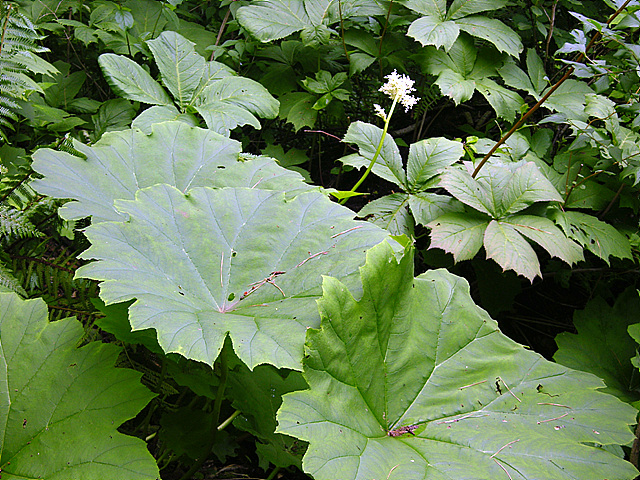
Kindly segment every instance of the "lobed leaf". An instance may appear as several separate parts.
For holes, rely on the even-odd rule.
[[[171,122],[153,125],[153,133],[149,136],[137,130],[130,130],[105,134],[102,139],[91,147],[76,142],[74,147],[86,156],[86,160],[63,152],[40,148],[33,156],[33,168],[46,178],[33,182],[34,188],[41,193],[57,198],[70,198],[76,200],[61,207],[60,213],[66,220],[79,219],[92,215],[93,223],[109,220],[123,220],[122,216],[113,206],[115,199],[132,199],[138,189],[161,183],[169,183],[184,192],[194,187],[203,186],[221,187],[228,186],[243,186],[263,189],[306,190],[313,188],[304,183],[300,175],[280,167],[271,159],[261,157],[245,162],[239,156],[241,148],[240,143],[205,129],[191,127],[181,122]]]
[[[369,223],[353,221],[351,210],[334,203],[319,192],[311,191],[286,200],[284,192],[244,188],[193,188],[185,194],[174,187],[160,184],[136,191],[135,200],[118,200],[115,207],[130,219],[126,222],[104,222],[92,225],[85,232],[92,245],[82,257],[99,260],[79,268],[77,275],[102,281],[100,297],[108,304],[137,299],[129,309],[130,321],[134,330],[156,328],[159,343],[166,353],[179,353],[185,357],[213,365],[228,334],[239,358],[251,368],[263,363],[300,370],[305,330],[318,324],[315,301],[320,294],[320,273],[331,273],[354,286],[354,273],[364,258],[364,251],[387,237],[387,232]]]
[[[311,443],[303,460],[304,470],[318,480],[427,479],[492,480],[498,478],[564,480],[570,478],[602,478],[626,480],[638,473],[630,463],[590,444],[623,444],[633,439],[628,425],[635,423],[635,410],[614,397],[597,391],[603,384],[597,377],[549,362],[505,337],[487,314],[472,303],[467,282],[442,270],[430,271],[413,279],[413,257],[409,252],[397,263],[389,246],[384,243],[369,251],[366,264],[361,270],[363,293],[356,301],[345,284],[326,276],[319,304],[322,318],[321,329],[308,331],[304,374],[310,390],[285,394],[278,415],[278,430]]]
[[[135,416],[155,396],[138,382],[142,374],[113,366],[121,350],[114,345],[95,342],[76,348],[84,334],[81,324],[72,318],[49,323],[46,303],[39,299],[24,301],[14,294],[1,293],[0,298],[0,466],[3,479],[40,478],[50,480],[76,479],[153,480],[159,477],[158,467],[142,440],[119,433],[117,427]]]

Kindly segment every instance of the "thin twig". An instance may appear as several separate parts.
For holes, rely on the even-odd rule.
[[[474,386],[487,382],[487,380],[482,380],[484,381],[481,381],[467,385],[460,387],[459,386],[459,391],[460,390]]]
[[[520,399],[512,392],[510,388],[506,383],[501,377],[497,377],[505,386],[510,394],[519,402],[521,402],[521,399]]]
[[[506,473],[510,480],[513,480],[511,476],[504,466],[498,461],[494,458],[493,457],[494,462]]]
[[[331,236],[330,238],[335,238],[341,235],[345,234],[349,232],[357,229],[362,228],[362,225],[359,225],[338,233]]]
[[[293,268],[297,268],[300,267],[306,263],[308,261],[318,256],[322,255],[326,255],[330,252],[326,251],[320,251],[322,252],[318,252],[312,255],[311,255],[309,251],[310,256],[298,264]]]
[[[558,420],[570,414],[568,413],[566,413],[562,415],[557,417],[545,420],[539,421],[537,423],[538,425],[544,423],[553,421]]]

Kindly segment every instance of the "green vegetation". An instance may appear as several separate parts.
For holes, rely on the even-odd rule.
[[[113,479],[284,478],[333,480],[601,478],[631,480],[638,474],[640,385],[640,265],[640,6],[632,0],[228,0],[203,2],[192,0],[15,0],[0,5],[0,476],[4,479]]]

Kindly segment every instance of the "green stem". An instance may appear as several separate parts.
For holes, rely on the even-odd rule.
[[[241,412],[240,410],[236,410],[233,414],[220,424],[217,428],[218,431],[224,430]]]
[[[222,402],[223,401],[228,377],[228,366],[226,352],[224,346],[219,356],[221,372],[220,375],[220,382],[217,390],[213,408],[213,425],[217,425],[219,423],[219,419]],[[182,476],[180,480],[190,480],[193,476],[203,465],[212,449],[219,429],[217,427],[210,436],[205,452],[200,459],[198,459],[186,473]]]
[[[357,188],[362,184],[369,174],[377,160],[380,153],[387,133],[390,120],[394,110],[397,103],[398,97],[396,96],[393,101],[390,111],[385,120],[382,136],[375,153],[368,167],[362,176],[359,180],[349,192],[356,192]],[[341,199],[340,204],[345,204],[349,197]]]
[[[280,467],[275,467],[267,478],[266,480],[273,480],[277,474],[280,470]]]

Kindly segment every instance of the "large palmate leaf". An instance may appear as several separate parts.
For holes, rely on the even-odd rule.
[[[2,293],[0,297],[0,469],[3,480],[38,478],[50,480],[87,479],[153,480],[159,477],[157,465],[142,440],[120,434],[117,427],[137,414],[155,396],[138,382],[141,374],[130,370],[113,368],[120,349],[114,345],[93,343],[77,348],[84,332],[79,322],[69,319],[49,323],[46,303],[40,299],[24,301],[14,294]]]
[[[113,207],[114,199],[132,199],[137,189],[161,183],[169,183],[184,192],[193,187],[204,186],[220,187],[229,186],[244,186],[265,189],[279,189],[291,191],[310,189],[299,174],[278,166],[274,160],[262,156],[245,162],[240,156],[241,144],[208,130],[192,127],[181,122],[172,122],[154,125],[151,136],[135,130],[104,134],[102,139],[91,147],[76,142],[75,148],[86,156],[86,160],[59,151],[40,149],[34,155],[33,169],[46,177],[33,183],[34,187],[41,193],[58,198],[70,198],[77,201],[67,203],[59,212],[66,219],[77,219],[92,215],[93,223],[108,220],[118,220],[123,218]]]
[[[333,274],[353,286],[357,279],[353,274],[364,259],[364,251],[387,237],[387,232],[369,223],[352,221],[353,211],[332,202],[321,193],[311,191],[286,200],[284,192],[244,188],[194,188],[185,193],[169,185],[156,185],[136,192],[135,200],[116,200],[116,208],[128,217],[127,223],[105,222],[87,228],[86,234],[92,244],[82,257],[100,260],[79,268],[77,275],[103,281],[100,296],[107,304],[138,299],[129,309],[132,329],[156,328],[163,351],[179,353],[191,359],[213,364],[228,333],[238,357],[251,368],[262,363],[300,370],[305,331],[319,322],[315,301],[320,295],[321,274]]]
[[[604,384],[597,377],[547,361],[501,334],[495,322],[472,302],[467,282],[442,270],[431,271],[413,279],[413,256],[408,253],[398,264],[389,246],[383,243],[368,253],[366,265],[361,269],[363,294],[357,302],[343,283],[325,276],[320,304],[322,328],[308,332],[304,373],[310,390],[286,394],[278,414],[278,430],[311,443],[303,460],[304,470],[319,480],[368,480],[373,479],[458,480],[606,478],[610,480],[628,480],[637,473],[633,465],[593,445],[625,444],[633,439],[628,425],[635,423],[635,410],[614,397],[597,391]]]
[[[559,348],[554,356],[554,360],[563,365],[592,373],[603,379],[607,386],[605,392],[613,394],[625,402],[631,403],[640,400],[640,388],[636,369],[629,360],[636,355],[637,344],[627,332],[628,327],[636,323],[640,309],[640,298],[635,288],[630,288],[617,298],[613,307],[609,306],[603,299],[598,297],[587,304],[584,310],[575,312],[573,321],[578,334],[565,332],[558,335],[555,340]]]

